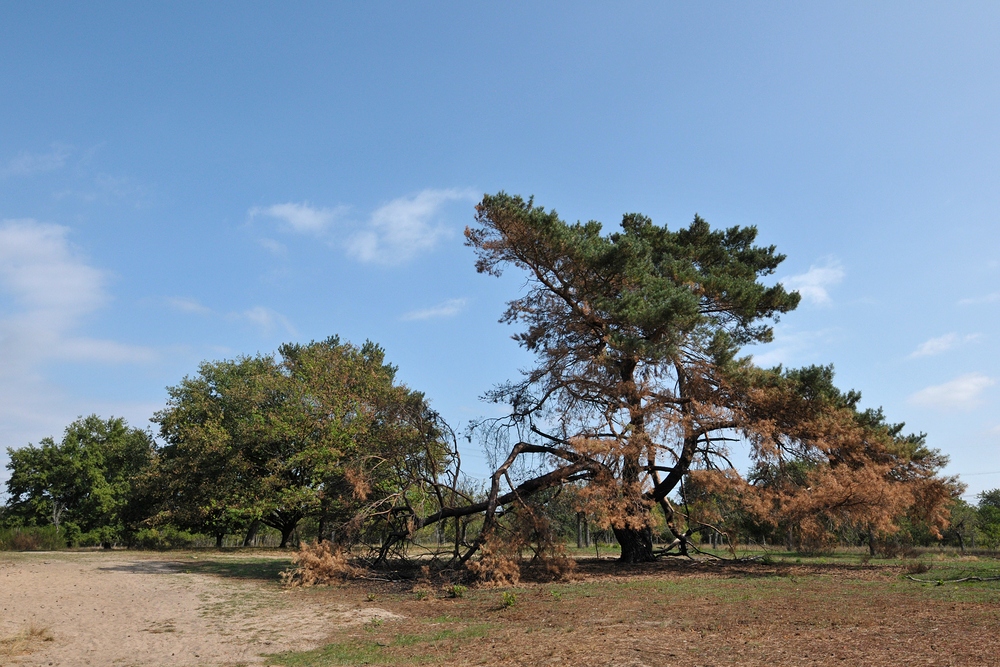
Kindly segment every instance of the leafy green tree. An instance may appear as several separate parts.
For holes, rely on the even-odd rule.
[[[9,519],[27,525],[55,525],[71,542],[83,535],[106,546],[120,540],[128,540],[144,517],[140,499],[136,493],[136,481],[150,465],[155,453],[154,445],[148,432],[129,427],[124,419],[111,417],[108,421],[92,415],[69,424],[60,443],[50,438],[43,439],[38,446],[30,445],[17,449],[8,449],[10,477],[7,482],[8,501],[6,514]]]
[[[978,518],[977,508],[960,498],[955,498],[949,507],[950,523],[944,537],[952,544],[957,544],[962,552],[965,552],[967,545],[974,545]]]
[[[362,507],[393,505],[384,498],[398,488],[400,467],[414,465],[414,458],[427,454],[426,443],[439,441],[437,422],[422,395],[395,382],[396,368],[385,362],[383,349],[371,342],[359,347],[332,337],[325,341],[281,346],[277,357],[259,356],[201,364],[198,376],[185,378],[178,386],[169,388],[169,406],[154,417],[167,444],[162,450],[156,477],[163,494],[159,520],[215,534],[220,545],[223,535],[249,527],[258,521],[280,531],[284,547],[301,520],[307,516],[319,517],[321,537],[328,537],[338,528],[341,539],[359,530],[365,522],[357,518]]]
[[[157,521],[214,535],[219,547],[225,535],[242,530],[258,519],[280,528],[284,545],[301,515],[290,520],[283,511],[284,507],[268,494],[269,465],[280,466],[281,462],[267,457],[264,451],[282,437],[280,420],[275,417],[287,405],[284,378],[273,358],[258,356],[201,364],[197,376],[184,378],[178,386],[168,388],[168,406],[153,417],[166,444],[162,449],[151,483],[159,489],[160,507]]]
[[[978,493],[977,525],[983,546],[993,549],[1000,547],[1000,489],[993,489]]]

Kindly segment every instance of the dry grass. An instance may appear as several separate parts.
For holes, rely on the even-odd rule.
[[[49,627],[40,625],[32,621],[24,630],[10,637],[0,639],[0,657],[6,658],[30,654],[44,643],[54,641],[54,636]]]
[[[328,585],[342,582],[349,578],[358,574],[358,570],[349,564],[348,554],[339,547],[333,545],[327,541],[316,543],[304,543],[298,552],[292,556],[292,569],[282,573],[282,579],[287,585],[298,586]]]
[[[335,631],[323,649],[270,656],[271,663],[291,667],[376,664],[633,666],[671,664],[752,666],[866,664],[909,666],[915,664],[990,665],[1000,653],[1000,583],[942,586],[916,584],[902,577],[915,564],[901,561],[868,565],[793,559],[772,564],[669,561],[647,565],[623,566],[606,561],[580,561],[574,581],[552,582],[525,572],[517,586],[504,590],[476,586],[457,599],[443,591],[417,600],[412,592],[413,582],[376,586],[371,582],[352,581],[343,586],[314,592],[330,604],[358,604],[377,596],[379,606],[399,615],[385,623]],[[955,560],[927,565],[932,575],[948,578],[973,566],[991,570],[998,565]]]

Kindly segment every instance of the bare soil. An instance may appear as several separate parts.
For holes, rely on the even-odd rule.
[[[969,667],[1000,665],[1000,583],[936,584],[909,581],[901,564],[818,563],[750,564],[668,562],[623,568],[609,561],[581,561],[573,581],[532,581],[511,589],[470,589],[450,598],[445,581],[353,581],[335,588],[283,589],[276,574],[287,565],[287,555],[249,557],[214,553],[157,555],[116,552],[0,555],[0,665],[215,665],[266,664],[294,666],[360,664],[656,666],[665,665],[951,665]],[[916,576],[933,581],[962,572],[964,566],[953,559]]]
[[[46,553],[0,554],[0,665],[47,666],[140,666],[233,665],[261,663],[263,653],[308,649],[325,641],[333,630],[368,621],[374,615],[393,616],[370,605],[333,603],[284,589],[276,582],[276,573],[288,563],[287,554],[277,557],[270,568],[266,559],[255,566],[269,574],[270,583],[238,576],[246,566],[236,559],[213,553],[207,571],[204,556],[188,554],[164,555],[132,552]]]

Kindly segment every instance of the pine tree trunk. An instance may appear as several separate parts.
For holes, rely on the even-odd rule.
[[[639,530],[630,528],[613,528],[614,534],[621,547],[620,561],[626,563],[652,562],[656,559],[653,553],[652,534],[649,528]]]

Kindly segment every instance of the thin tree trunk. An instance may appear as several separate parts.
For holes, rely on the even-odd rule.
[[[223,545],[223,541],[225,534],[223,533],[217,533],[215,537],[216,537],[216,542],[215,546],[217,549],[221,549]]]

